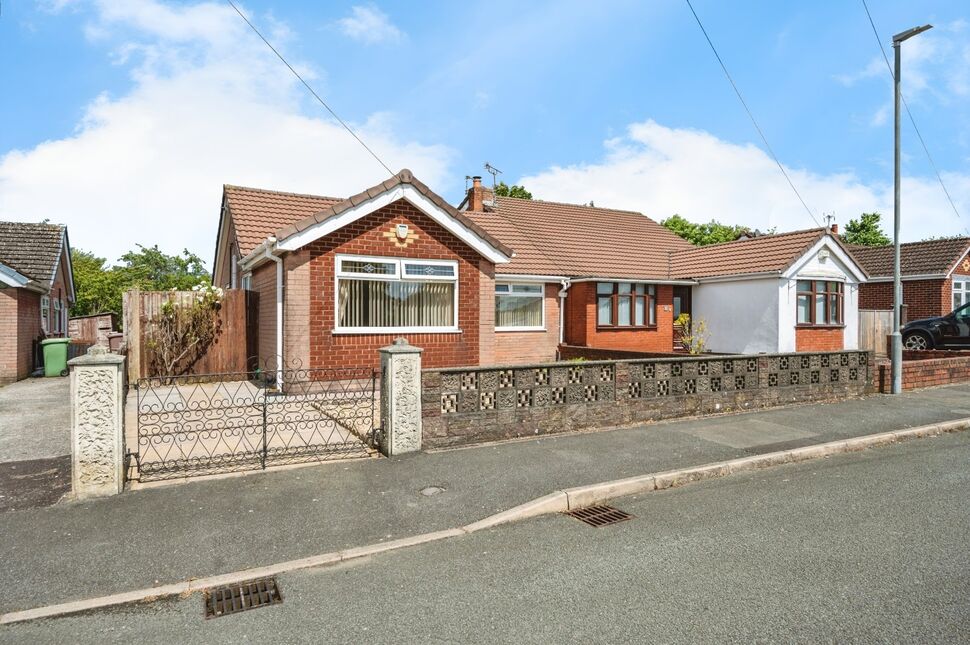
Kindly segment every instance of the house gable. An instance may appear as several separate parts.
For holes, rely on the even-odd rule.
[[[832,235],[825,235],[791,263],[781,276],[785,278],[794,278],[799,276],[835,279],[850,277],[856,282],[865,282],[867,277],[864,271],[854,259]]]

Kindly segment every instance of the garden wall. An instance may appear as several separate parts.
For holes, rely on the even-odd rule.
[[[768,354],[748,356],[667,358],[556,363],[500,367],[423,370],[422,379],[423,445],[431,448],[595,428],[621,426],[665,419],[780,406],[793,403],[842,400],[872,392],[873,360],[872,352],[845,351],[798,354]]]
[[[903,350],[902,383],[903,391],[950,384],[970,382],[970,351],[923,350],[919,351]],[[887,361],[879,364],[877,377],[879,391],[886,393],[891,391],[892,379],[891,364]]]

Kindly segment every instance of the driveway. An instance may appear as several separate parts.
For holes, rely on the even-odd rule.
[[[28,379],[0,388],[0,512],[52,504],[59,500],[70,488],[70,398],[68,378],[53,377]]]

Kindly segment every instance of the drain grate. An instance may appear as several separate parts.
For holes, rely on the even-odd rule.
[[[580,520],[589,525],[595,527],[601,527],[632,519],[633,516],[623,511],[607,505],[597,505],[578,509],[566,512],[565,514]]]
[[[206,619],[218,617],[264,606],[282,603],[282,598],[275,578],[265,578],[237,584],[207,589],[204,593],[204,613]]]

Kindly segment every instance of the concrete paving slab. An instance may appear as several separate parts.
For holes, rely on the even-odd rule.
[[[722,424],[687,427],[682,431],[698,438],[736,448],[745,449],[752,447],[817,437],[817,433],[806,430],[808,429],[757,419],[740,418],[732,420],[723,420]]]
[[[49,458],[70,454],[70,390],[68,378],[53,377],[26,379],[0,388],[0,463]]]

